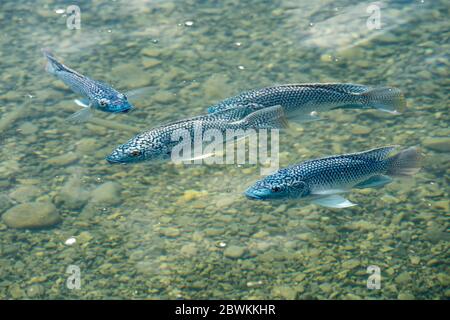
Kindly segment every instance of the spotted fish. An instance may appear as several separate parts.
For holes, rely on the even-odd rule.
[[[241,105],[256,104],[266,107],[277,105],[282,105],[289,120],[304,121],[311,121],[320,119],[317,114],[324,111],[341,108],[364,109],[373,108],[394,114],[398,114],[406,105],[404,97],[402,93],[398,88],[388,87],[373,88],[363,85],[347,83],[317,83],[315,84],[291,84],[281,85],[248,91],[222,101],[215,105],[208,108],[208,112],[212,113]]]
[[[281,129],[287,127],[287,123],[284,114],[283,108],[279,106],[259,109],[249,105],[250,106],[229,109],[211,114],[198,116],[166,124],[139,134],[131,139],[127,142],[117,147],[106,159],[110,163],[129,163],[145,161],[165,161],[171,159],[173,149],[180,144],[180,137],[184,137],[194,142],[196,136],[204,137],[205,132],[214,130],[220,133],[225,140],[228,136],[226,131],[233,130],[242,135],[234,137],[241,138],[252,131],[247,129]],[[195,154],[192,158],[187,157],[183,160],[197,160]],[[199,157],[206,157],[210,155],[203,154]]]
[[[89,78],[69,68],[60,62],[47,50],[43,49],[43,53],[47,60],[46,70],[51,74],[55,75],[59,79],[71,88],[71,90],[83,97],[83,99],[74,101],[84,108],[70,116],[68,120],[75,122],[81,122],[85,121],[91,117],[91,109],[94,108],[105,112],[116,113],[124,113],[129,111],[134,107],[128,100],[126,95],[117,91],[110,86],[106,84]]]
[[[357,153],[338,155],[307,161],[282,169],[271,175],[257,182],[246,190],[245,195],[249,198],[255,200],[300,199],[310,200],[314,203],[328,207],[337,208],[349,207],[355,205],[341,195],[349,192],[353,188],[379,188],[391,182],[393,177],[413,175],[419,171],[420,154],[415,147],[405,149],[390,157],[396,146],[388,146]]]

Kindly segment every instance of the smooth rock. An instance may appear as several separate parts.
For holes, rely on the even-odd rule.
[[[153,98],[156,102],[164,104],[168,104],[176,101],[175,95],[171,93],[168,91],[157,91],[153,96]]]
[[[1,213],[12,207],[14,203],[13,202],[8,196],[4,194],[0,194],[0,213]]]
[[[45,290],[43,286],[39,284],[34,284],[27,288],[26,293],[29,298],[37,298],[43,296],[45,292]]]
[[[412,279],[409,273],[408,272],[404,272],[400,274],[395,278],[395,282],[398,284],[406,284],[411,283]]]
[[[434,138],[427,138],[423,140],[423,145],[426,147],[435,151],[444,152],[450,152],[450,137],[436,137]]]
[[[244,247],[233,245],[231,245],[224,250],[224,255],[225,257],[234,258],[239,258],[243,256],[246,250]]]
[[[35,133],[38,131],[38,127],[30,122],[26,122],[19,126],[19,132],[24,135],[30,135]]]
[[[90,195],[88,191],[83,189],[81,180],[76,176],[72,176],[61,189],[59,193],[55,197],[55,202],[64,206],[71,210],[76,210],[80,209],[84,207],[88,200]]]
[[[72,163],[79,159],[76,153],[72,152],[69,152],[62,155],[53,157],[45,161],[51,165],[55,165],[64,166]]]
[[[48,202],[33,202],[31,203],[25,203],[15,206],[4,213],[2,217],[5,224],[10,227],[15,228],[38,228],[51,226],[57,223],[61,220],[56,208],[52,203]]]
[[[399,299],[397,300],[415,300],[414,294],[413,296],[411,293],[400,293],[397,298]]]
[[[369,127],[360,125],[354,125],[352,128],[351,133],[359,135],[364,135],[369,133],[373,130]]]
[[[106,182],[98,187],[94,190],[92,192],[91,202],[93,203],[105,205],[116,205],[122,202],[121,195],[121,187],[118,183],[112,182]]]
[[[272,289],[272,294],[275,296],[281,297],[288,300],[292,300],[296,299],[297,294],[297,290],[289,286],[277,286]]]
[[[180,230],[177,229],[172,227],[167,227],[169,228],[165,228],[161,229],[161,232],[164,236],[169,237],[178,237],[180,234]]]
[[[35,186],[20,186],[9,194],[10,198],[19,202],[29,202],[33,200],[39,196],[41,192],[40,189]]]

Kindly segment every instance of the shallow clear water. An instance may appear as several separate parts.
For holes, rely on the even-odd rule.
[[[0,223],[0,299],[184,298],[269,299],[449,299],[449,215],[448,184],[450,140],[448,112],[450,32],[448,1],[384,1],[381,10],[381,30],[368,30],[368,3],[357,1],[252,1],[80,1],[81,30],[68,30],[64,12],[71,1],[5,1],[0,3],[0,117],[0,214],[24,203],[32,203],[31,211],[55,210],[61,221],[48,228],[32,229],[10,227],[4,218]],[[305,123],[280,137],[280,166],[326,155],[358,151],[389,144],[421,147],[426,157],[423,170],[412,179],[398,180],[382,189],[351,192],[349,198],[360,205],[342,210],[327,209],[309,203],[256,203],[243,198],[242,191],[259,178],[259,166],[184,166],[165,164],[110,165],[103,159],[120,143],[157,124],[203,113],[208,106],[242,91],[275,84],[306,82],[351,82],[377,86],[391,85],[404,90],[409,108],[399,117],[376,111],[353,110],[333,111],[323,115],[327,121]],[[44,71],[43,46],[75,70],[125,91],[150,86],[145,95],[134,101],[138,109],[128,114],[113,115],[96,111],[94,120],[77,126],[64,120],[79,108],[73,102],[76,96],[61,82]],[[381,268],[381,289],[369,290],[366,285],[369,265]],[[82,288],[77,290],[67,285],[69,265],[79,267]],[[74,236],[76,243],[65,242]]]

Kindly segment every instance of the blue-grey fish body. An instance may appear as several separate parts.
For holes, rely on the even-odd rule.
[[[91,107],[105,112],[116,113],[122,113],[130,111],[133,107],[124,94],[117,91],[107,84],[89,78],[73,70],[61,63],[47,50],[42,50],[47,60],[47,64],[46,69],[49,73],[54,75],[68,86],[76,93],[83,97],[83,102],[79,101],[76,103],[85,107],[70,118],[76,121],[81,121],[85,120],[90,116],[89,111]]]
[[[296,199],[309,199],[314,203],[329,207],[341,208],[355,205],[340,195],[349,191],[353,188],[378,188],[392,181],[392,176],[411,175],[418,171],[420,156],[416,148],[412,147],[401,151],[393,156],[388,156],[397,147],[389,146],[356,153],[340,155],[305,161],[299,164],[282,169],[273,174],[266,177],[247,189],[245,193],[248,198],[257,200]]]
[[[258,104],[265,107],[269,107],[275,105],[281,105],[289,119],[295,119],[307,121],[316,118],[315,113],[340,108],[349,108],[364,109],[373,108],[392,113],[396,113],[405,106],[405,101],[403,95],[399,89],[389,87],[371,88],[363,85],[347,83],[318,83],[316,84],[291,84],[281,85],[248,91],[222,101],[215,105],[208,108],[208,112],[211,113],[240,105],[253,104]]]
[[[198,116],[170,123],[144,132],[137,135],[124,144],[117,147],[106,159],[110,163],[129,163],[145,161],[165,161],[171,159],[172,151],[175,146],[180,145],[180,138],[189,139],[194,143],[195,136],[202,137],[209,130],[214,130],[220,133],[222,137],[226,138],[227,131],[232,130],[246,134],[252,129],[281,129],[286,127],[287,125],[282,106],[275,106],[268,108],[256,109],[252,106],[236,108],[229,109],[215,113]],[[194,158],[191,159],[185,158],[185,160],[193,160]]]

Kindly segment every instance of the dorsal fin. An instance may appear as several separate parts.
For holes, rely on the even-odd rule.
[[[321,158],[320,160],[326,159],[339,158],[351,158],[363,160],[367,160],[380,161],[386,159],[389,154],[395,149],[399,147],[397,145],[393,145],[391,146],[386,146],[372,149],[360,152],[332,156]]]

